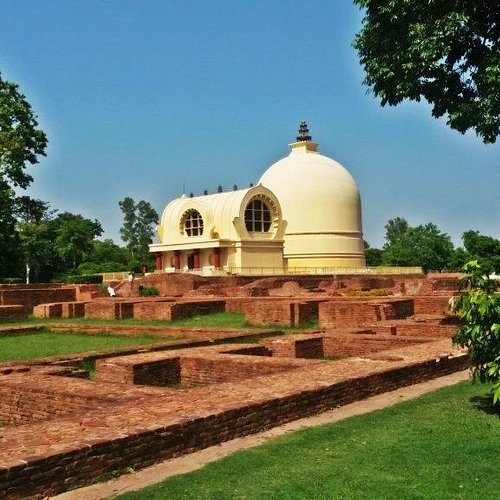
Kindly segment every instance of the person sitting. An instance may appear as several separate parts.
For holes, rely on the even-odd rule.
[[[108,295],[111,297],[116,297],[116,293],[114,288],[110,285],[107,288]]]

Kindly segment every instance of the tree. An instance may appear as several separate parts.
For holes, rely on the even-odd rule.
[[[120,235],[122,239],[126,244],[126,246],[130,251],[134,258],[138,247],[138,239],[136,231],[136,226],[137,218],[135,201],[130,197],[126,197],[118,203],[124,217],[124,222],[122,228],[120,228]]]
[[[452,301],[452,308],[462,320],[462,324],[457,330],[453,337],[453,342],[463,347],[467,347],[473,366],[473,380],[478,380],[482,383],[489,382],[493,383],[492,387],[493,403],[496,404],[500,403],[500,295],[495,293],[497,286],[494,280],[490,279],[476,260],[467,263],[463,268],[468,274],[461,282],[461,293]]]
[[[103,230],[100,224],[97,220],[92,221],[81,216],[65,212],[57,216],[52,222],[55,232],[54,248],[56,253],[63,259],[67,261],[74,270],[83,259],[84,255],[92,250],[95,237],[102,235]]]
[[[105,239],[104,241],[96,240],[93,243],[93,247],[86,255],[84,261],[78,267],[78,272],[85,274],[92,274],[104,272],[109,272],[126,271],[130,269],[131,254],[128,249],[120,247],[114,243],[112,239]]]
[[[149,245],[153,240],[155,225],[159,223],[159,218],[158,214],[148,202],[142,200],[137,203],[130,197],[127,197],[118,203],[124,215],[124,224],[120,230],[120,234],[127,247],[130,251],[134,259],[144,263],[148,262],[151,258],[149,251]]]
[[[39,199],[34,199],[28,196],[19,196],[14,200],[15,210],[15,214],[20,221],[29,222],[39,222],[43,219],[49,218],[56,211],[49,211],[50,205],[49,203]]]
[[[16,221],[14,214],[15,208],[15,194],[12,188],[17,187],[24,189],[31,183],[32,178],[25,170],[27,164],[37,164],[39,156],[44,156],[47,140],[43,131],[38,128],[38,123],[30,105],[23,94],[19,92],[17,85],[3,79],[0,72],[0,249],[0,276],[8,276],[19,271],[19,240],[15,229]]]
[[[421,266],[425,273],[431,270],[441,271],[442,269],[446,268],[453,254],[454,247],[449,236],[441,232],[436,225],[431,223],[409,228],[404,234],[400,236],[396,242],[385,250],[383,258],[385,263],[398,266]]]
[[[366,9],[362,29],[357,35],[354,44],[366,73],[365,82],[381,100],[382,106],[400,104],[404,99],[416,101],[424,99],[432,105],[432,115],[437,118],[446,115],[447,123],[451,128],[463,133],[472,128],[485,143],[494,143],[500,132],[500,42],[500,3],[483,0],[430,0],[423,2],[412,0],[354,0],[355,4]]]
[[[21,265],[18,251],[19,241],[16,231],[16,220],[14,216],[14,194],[7,184],[0,179],[0,271],[0,277],[15,277],[19,274],[20,266]]]
[[[383,250],[375,248],[371,248],[368,242],[364,239],[364,249],[366,265],[374,267],[376,266],[380,266],[382,263]]]
[[[500,273],[500,241],[490,236],[481,235],[478,231],[474,231],[470,230],[463,233],[462,237],[465,249],[469,255],[469,259],[474,259],[478,261],[483,270],[487,272],[495,272]]]
[[[38,128],[38,123],[30,105],[23,94],[19,92],[17,84],[2,79],[0,72],[0,179],[10,185],[26,188],[33,180],[31,176],[25,172],[26,164],[36,164],[40,155],[45,156],[45,149],[48,142],[44,132]]]
[[[386,242],[383,248],[387,248],[394,244],[407,232],[410,227],[406,219],[399,217],[395,217],[397,218],[390,219],[385,226],[386,234],[385,236]]]
[[[51,242],[49,236],[49,228],[47,222],[43,221],[39,222],[27,222],[19,222],[17,230],[20,243],[20,247],[24,261],[25,269],[25,279],[26,283],[30,283],[30,275],[33,274],[35,281],[40,274],[41,268],[49,259],[51,247]]]
[[[18,220],[16,229],[19,237],[20,251],[23,257],[25,268],[25,275],[26,283],[30,283],[30,272],[33,272],[35,279],[40,275],[40,271],[49,260],[51,244],[49,232],[48,222],[55,211],[49,211],[50,203],[37,199],[33,199],[28,196],[19,196],[14,201],[15,207],[14,211]]]

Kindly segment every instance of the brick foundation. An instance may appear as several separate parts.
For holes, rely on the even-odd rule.
[[[468,361],[466,355],[451,352],[448,340],[395,349],[387,359],[351,358],[339,361],[291,360],[292,369],[272,374],[254,376],[251,384],[239,381],[213,384],[208,392],[206,387],[176,390],[161,388],[133,386],[124,383],[112,384],[104,382],[72,381],[80,390],[87,386],[98,392],[107,391],[108,402],[94,403],[94,408],[77,415],[66,415],[55,420],[3,428],[2,433],[2,457],[0,471],[0,491],[4,492],[4,498],[40,498],[58,493],[104,473],[126,467],[141,468],[162,460],[204,448],[232,438],[249,434],[376,394],[445,374],[467,367]],[[46,388],[47,376],[33,374],[33,383]],[[57,387],[51,388],[57,396]],[[266,358],[257,358],[267,363]]]
[[[27,317],[27,313],[25,309],[22,305],[0,305],[0,320],[13,320],[24,319]]]

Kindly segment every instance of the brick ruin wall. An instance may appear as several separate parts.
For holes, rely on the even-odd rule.
[[[287,298],[236,298],[226,299],[225,309],[229,312],[235,312],[244,314],[247,321],[257,325],[270,324],[276,324],[284,326],[296,326],[308,323],[318,318],[318,300],[303,301],[291,300]]]
[[[24,288],[0,289],[0,305],[22,305],[27,312],[31,313],[34,306],[43,303],[48,303],[74,301],[76,300],[76,288],[72,287],[70,288]]]
[[[106,393],[96,394],[95,388],[87,385],[79,385],[69,378],[58,375],[48,375],[43,379],[43,383],[32,384],[29,378],[30,368],[17,369],[4,369],[0,371],[0,425],[19,425],[64,417],[92,410],[108,401]],[[58,373],[63,374],[65,370],[55,369]]]
[[[119,433],[117,439],[89,441],[86,445],[54,455],[49,458],[37,457],[26,463],[0,468],[0,491],[4,492],[7,498],[40,498],[58,493],[107,472],[127,467],[141,468],[165,459],[196,451],[236,437],[246,435],[361,399],[406,385],[412,384],[461,369],[467,366],[467,360],[462,357],[448,357],[438,360],[425,360],[410,366],[401,366],[328,385],[300,391],[263,402],[245,402],[221,412],[208,414],[194,418],[178,418],[174,424],[149,425],[125,434]],[[124,414],[126,408],[116,407],[117,411]],[[91,419],[98,419],[98,413]]]
[[[363,326],[372,324],[381,321],[404,319],[414,314],[414,308],[413,299],[390,299],[374,301],[369,301],[357,299],[345,300],[347,299],[326,301],[319,303],[319,323],[321,327],[342,327]]]
[[[0,305],[0,320],[19,320],[27,318],[27,313],[25,309],[22,305]]]

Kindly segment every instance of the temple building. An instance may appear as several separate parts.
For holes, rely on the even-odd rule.
[[[318,153],[317,146],[312,140],[305,122],[301,122],[296,142],[292,142],[289,155],[270,166],[264,173],[255,187],[194,197],[182,196],[171,201],[164,210],[157,231],[160,242],[150,245],[150,251],[156,253],[156,268],[167,272],[188,271],[211,275],[225,273],[242,273],[317,272],[319,267],[325,272],[340,267],[365,267],[360,198],[355,181],[349,172],[336,161]]]

